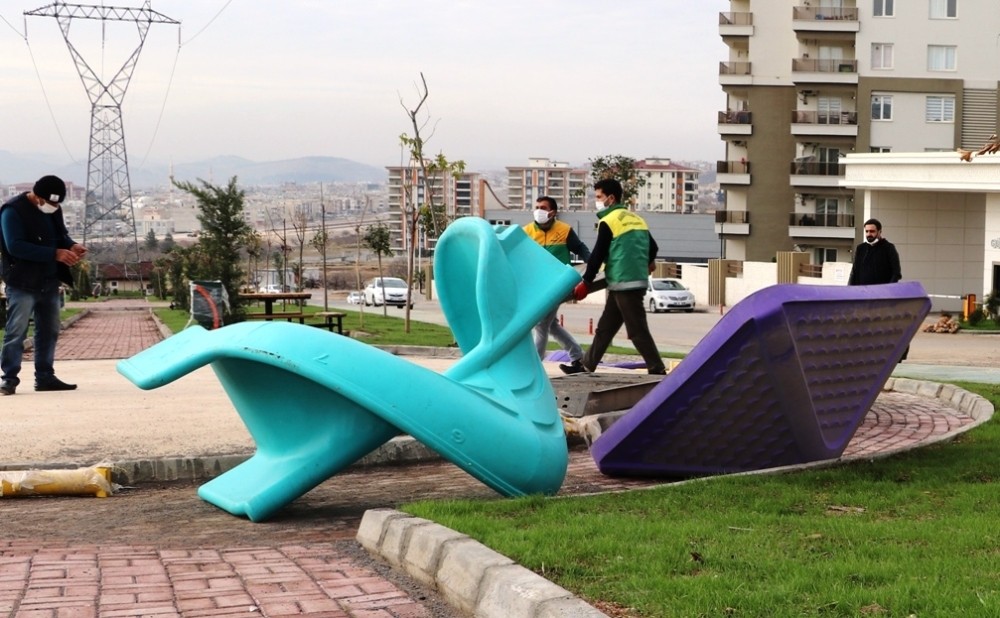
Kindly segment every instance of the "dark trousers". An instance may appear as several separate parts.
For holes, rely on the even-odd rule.
[[[637,350],[642,356],[650,373],[662,373],[665,367],[650,333],[643,303],[645,289],[619,291],[608,290],[606,303],[602,314],[599,319],[592,344],[582,359],[582,364],[590,371],[594,371],[615,336],[623,324],[630,339]]]

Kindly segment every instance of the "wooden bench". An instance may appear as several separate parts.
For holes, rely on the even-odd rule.
[[[328,311],[317,312],[312,315],[315,317],[321,317],[325,320],[323,324],[315,324],[314,326],[327,328],[331,332],[333,332],[335,327],[337,333],[343,335],[343,328],[342,324],[343,318],[347,315],[344,312]]]
[[[245,316],[247,320],[262,320],[271,321],[275,319],[284,319],[289,322],[296,319],[300,324],[304,324],[305,320],[310,315],[299,312],[276,312],[274,313],[249,313]]]

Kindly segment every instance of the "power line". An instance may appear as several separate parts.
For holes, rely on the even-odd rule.
[[[223,6],[219,10],[203,27],[187,40],[180,44],[182,46],[186,45],[192,41],[205,31],[209,27],[212,25],[212,24],[230,4],[233,0],[227,0]]]
[[[180,31],[178,28],[178,45],[169,78],[167,87],[158,117],[151,137],[149,146],[146,151],[139,167],[144,167],[155,141],[162,119],[171,88],[176,69],[178,63],[181,46],[180,39]]]
[[[70,159],[75,164],[79,164],[68,147],[55,116],[48,96],[30,45],[26,36],[25,43],[28,50],[35,73],[42,91],[43,95],[49,114],[61,143]]]

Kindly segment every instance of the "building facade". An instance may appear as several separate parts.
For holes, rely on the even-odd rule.
[[[849,260],[863,221],[856,190],[844,185],[843,156],[853,153],[953,151],[957,148],[977,149],[996,129],[1000,112],[997,96],[1000,64],[995,38],[1000,30],[1000,13],[994,3],[967,0],[805,0],[789,4],[760,0],[731,0],[729,12],[720,13],[720,34],[730,53],[720,65],[720,83],[727,97],[726,109],[718,112],[718,130],[726,145],[726,160],[717,163],[718,180],[726,196],[726,208],[716,213],[716,232],[722,235],[727,259],[767,260],[777,251],[796,249],[811,252],[814,263]]]
[[[410,239],[409,217],[428,201],[444,207],[449,220],[479,213],[479,173],[463,172],[456,177],[449,173],[435,174],[426,184],[420,166],[405,166],[388,167],[388,197],[387,201],[389,212],[388,223],[391,246],[394,253],[406,253],[413,242],[424,251],[432,250],[436,243],[436,235],[418,230],[416,239]],[[429,187],[430,195],[426,195]]]
[[[509,208],[532,210],[538,197],[547,196],[556,199],[560,210],[579,210],[583,208],[588,186],[588,170],[571,167],[568,163],[555,161],[545,158],[530,158],[527,166],[519,167],[507,167],[507,204]]]
[[[640,176],[645,179],[645,184],[638,190],[636,210],[654,212],[680,213],[687,214],[693,213],[698,201],[698,181],[699,171],[672,163],[670,159],[662,158],[649,158],[636,162],[636,168]]]

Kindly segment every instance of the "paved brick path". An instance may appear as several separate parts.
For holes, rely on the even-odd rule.
[[[370,618],[457,616],[431,592],[372,562],[352,541],[361,515],[367,508],[392,507],[414,499],[496,497],[493,492],[451,464],[442,462],[410,466],[355,469],[333,478],[286,508],[273,523],[255,524],[236,518],[199,500],[191,484],[177,484],[127,490],[109,500],[57,498],[0,504],[0,613],[18,617],[181,616],[308,616]],[[973,421],[932,399],[895,392],[881,395],[845,452],[845,458],[868,457],[933,440]],[[60,336],[59,360],[125,358],[160,339],[157,327],[144,311],[113,311],[102,308],[81,319]],[[599,473],[585,448],[572,450],[569,471],[560,495],[574,495],[655,485],[655,481],[610,478]]]

